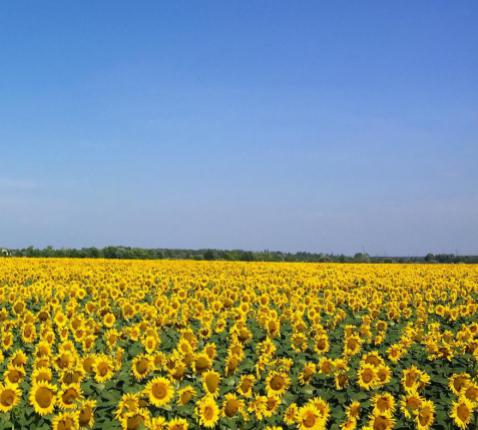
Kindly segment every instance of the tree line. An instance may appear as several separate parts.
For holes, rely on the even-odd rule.
[[[2,248],[0,256],[27,257],[76,258],[134,259],[179,259],[202,260],[251,261],[290,262],[324,262],[365,263],[369,262],[376,263],[445,263],[449,264],[464,263],[478,263],[478,255],[434,254],[430,253],[424,256],[397,256],[393,257],[377,256],[371,256],[367,253],[361,252],[351,255],[304,252],[286,252],[265,250],[261,251],[250,251],[238,249],[229,250],[219,249],[182,249],[160,248],[145,248],[121,246],[108,246],[101,248],[92,247],[80,248],[54,248],[50,246],[43,248],[37,248],[30,246],[26,248],[12,249]]]

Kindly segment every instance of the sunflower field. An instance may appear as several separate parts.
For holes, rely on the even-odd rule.
[[[150,429],[154,430],[219,429],[313,430],[464,429],[478,429],[478,265],[403,265],[209,262],[199,261],[149,261],[4,258],[0,260],[0,358],[2,378],[0,385],[0,429]]]

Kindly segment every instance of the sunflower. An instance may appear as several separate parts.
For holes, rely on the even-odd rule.
[[[21,392],[16,384],[12,384],[7,382],[6,385],[0,384],[0,411],[5,413],[13,409],[19,402],[21,398]]]
[[[465,429],[471,421],[473,412],[473,406],[471,402],[467,398],[462,396],[452,404],[452,408],[450,414],[451,417],[456,425],[461,429]]]
[[[104,354],[99,354],[95,356],[94,361],[92,367],[95,373],[95,379],[98,383],[102,383],[107,381],[111,379],[113,375],[114,369],[114,364],[112,359],[108,356]]]
[[[325,421],[322,417],[321,414],[313,404],[306,404],[298,410],[297,417],[297,421],[299,430],[325,430]]]
[[[153,336],[149,335],[150,336],[146,336],[142,339],[142,343],[145,349],[148,354],[152,354],[156,349],[158,345],[157,337]]]
[[[151,404],[157,407],[162,407],[170,402],[174,395],[174,389],[169,379],[162,377],[156,377],[150,381],[145,388],[144,392],[148,396],[150,404]]]
[[[379,414],[386,415],[392,415],[395,409],[395,400],[393,396],[389,393],[384,393],[380,394],[376,394],[372,399],[372,403],[374,408],[373,413],[379,415]]]
[[[404,414],[406,418],[412,418],[417,412],[421,406],[423,402],[423,400],[419,394],[415,391],[412,391],[401,397],[402,398],[400,402],[401,408],[402,413]]]
[[[358,354],[360,352],[362,341],[359,336],[354,334],[349,336],[345,338],[344,345],[344,355],[348,357]]]
[[[463,390],[463,394],[467,399],[471,401],[474,406],[476,407],[478,403],[478,384],[470,382],[466,386]]]
[[[239,384],[237,388],[237,391],[244,397],[248,398],[252,396],[252,392],[254,384],[256,380],[256,378],[252,375],[242,375],[240,379]]]
[[[461,373],[457,374],[453,374],[449,379],[449,381],[448,385],[450,389],[454,394],[458,396],[460,395],[462,390],[470,383],[471,379],[470,375],[467,373]]]
[[[265,407],[263,413],[264,417],[271,417],[276,414],[276,412],[279,407],[281,403],[281,399],[279,396],[271,394],[266,395],[265,403]]]
[[[201,352],[196,354],[193,362],[193,370],[197,373],[202,373],[212,368],[212,361],[209,355],[205,352]]]
[[[286,423],[289,427],[295,424],[297,420],[298,410],[299,410],[296,403],[291,403],[287,408],[284,413],[284,418],[283,418],[285,425]]]
[[[286,373],[273,371],[268,376],[265,383],[268,394],[279,395],[279,396],[283,395],[289,386],[291,381],[289,377]]]
[[[32,382],[37,382],[42,381],[51,382],[53,377],[52,372],[49,368],[44,367],[40,367],[35,369],[32,373]]]
[[[64,385],[58,394],[57,401],[58,404],[61,409],[72,409],[76,407],[79,400],[81,400],[82,396],[81,388],[79,383],[74,383],[69,385]]]
[[[5,351],[9,350],[13,343],[13,336],[11,332],[7,331],[4,331],[2,335],[2,346],[4,351]]]
[[[116,321],[116,319],[113,313],[109,312],[105,314],[103,318],[103,325],[108,328],[112,328],[114,325]]]
[[[368,353],[363,356],[362,361],[367,364],[377,367],[384,364],[384,360],[382,359],[377,351],[373,351]]]
[[[10,363],[11,364],[8,364],[7,368],[4,373],[4,380],[10,383],[17,384],[17,383],[21,383],[24,378],[26,373],[24,368],[21,366],[16,366]]]
[[[82,429],[86,427],[91,428],[94,423],[94,410],[96,406],[96,401],[88,399],[82,402],[79,409],[79,414],[78,419],[79,425]]]
[[[334,361],[326,357],[321,357],[318,364],[318,369],[319,373],[325,375],[329,375],[333,373],[334,369]]]
[[[434,403],[430,400],[423,400],[418,410],[417,416],[415,417],[415,421],[417,425],[417,430],[426,430],[430,429],[434,422],[435,416],[435,410]]]
[[[170,430],[188,430],[189,426],[187,421],[185,419],[181,418],[174,418],[168,422],[168,426],[167,429]]]
[[[142,354],[137,356],[133,359],[131,368],[135,379],[139,381],[145,378],[153,371],[154,367],[154,362],[151,356],[146,354]]]
[[[128,413],[135,412],[139,409],[140,405],[140,393],[124,393],[121,398],[116,408],[115,414],[116,418],[120,418]]]
[[[265,396],[261,396],[257,395],[249,402],[248,409],[249,412],[254,414],[257,420],[262,420],[267,412],[267,397]]]
[[[357,427],[357,419],[353,418],[348,418],[340,425],[340,429],[343,430],[355,430]]]
[[[219,420],[219,408],[216,403],[214,399],[211,395],[207,395],[196,403],[196,414],[201,425],[208,428],[213,428]]]
[[[178,390],[178,397],[177,401],[178,405],[186,405],[189,401],[193,399],[196,394],[196,391],[194,387],[190,385],[186,385],[186,386]]]
[[[240,414],[244,415],[245,407],[244,401],[236,396],[234,393],[229,393],[225,395],[222,407],[222,413],[224,417],[231,418]]]
[[[52,420],[52,430],[75,430],[79,429],[78,418],[78,411],[73,412],[69,411],[70,412],[63,412],[55,416]]]
[[[387,365],[379,365],[376,370],[377,384],[381,386],[383,386],[387,384],[391,381],[392,373],[390,369]]]
[[[160,416],[158,416],[151,419],[148,428],[151,430],[165,430],[167,426],[167,421],[164,417]]]
[[[330,348],[329,341],[328,337],[326,333],[320,333],[316,338],[314,344],[314,349],[315,351],[319,356],[323,354],[328,352]]]
[[[145,424],[149,421],[149,410],[142,408],[138,408],[137,410],[130,412],[126,413],[121,419],[122,430],[137,430],[141,428],[144,428]]]
[[[28,359],[25,353],[20,349],[18,349],[11,357],[9,361],[12,365],[20,367],[24,367],[27,363]]]
[[[360,415],[361,405],[358,401],[353,401],[351,404],[346,407],[346,416],[350,418],[353,418],[358,419]]]
[[[392,344],[387,350],[388,359],[394,363],[397,363],[405,352],[403,348],[399,345],[397,344]]]
[[[375,429],[386,430],[391,430],[394,428],[395,422],[394,418],[389,415],[377,414],[372,414],[370,417],[369,424],[369,428],[375,430]]]
[[[370,390],[374,384],[375,383],[376,375],[376,371],[374,367],[368,364],[365,364],[360,367],[358,371],[358,385],[362,388],[366,390]]]
[[[315,363],[311,362],[306,362],[303,369],[299,374],[298,378],[300,385],[305,385],[309,383],[315,374],[317,369]]]
[[[211,395],[216,396],[219,394],[219,390],[220,376],[218,372],[214,371],[211,370],[204,373],[203,374],[203,387],[206,392],[206,393]]]
[[[55,393],[56,391],[56,387],[50,383],[43,381],[38,381],[40,382],[35,382],[31,388],[29,398],[30,403],[34,408],[35,412],[43,416],[52,413],[54,409],[55,405],[56,397]]]

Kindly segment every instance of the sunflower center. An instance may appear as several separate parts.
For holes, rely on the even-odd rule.
[[[457,414],[461,421],[467,422],[470,416],[470,411],[468,407],[464,404],[460,404],[457,409]]]
[[[167,389],[163,383],[158,383],[153,385],[152,390],[154,397],[161,399],[165,398],[167,394]]]
[[[136,370],[137,370],[139,374],[143,374],[147,372],[148,368],[148,364],[147,360],[143,359],[141,359],[136,365]]]
[[[381,412],[385,411],[389,409],[389,407],[387,399],[383,398],[380,398],[377,403],[377,407]]]
[[[238,404],[237,400],[233,399],[234,400],[229,400],[226,404],[225,412],[228,417],[230,417],[234,416],[237,412],[238,408]]]
[[[309,412],[303,420],[303,425],[308,428],[310,428],[314,426],[316,422],[317,418],[315,414],[310,412]]]
[[[279,390],[283,388],[284,384],[283,378],[280,376],[277,375],[273,377],[270,382],[270,387],[274,390]]]
[[[206,406],[204,410],[204,416],[206,419],[207,420],[212,420],[212,419],[214,415],[214,409],[210,406]]]
[[[105,376],[108,372],[108,364],[103,362],[100,362],[98,366],[98,372],[100,375],[101,376]]]
[[[45,387],[41,387],[36,391],[35,396],[35,398],[40,407],[45,408],[49,407],[52,401],[53,397],[51,390]]]
[[[79,422],[82,427],[85,427],[89,422],[91,418],[92,412],[90,407],[88,406],[86,407],[85,407],[80,411],[79,418]]]
[[[3,405],[7,406],[11,406],[14,402],[15,398],[15,395],[13,391],[11,390],[6,390],[1,393],[0,400],[2,404]]]
[[[216,377],[214,375],[212,376],[207,378],[206,380],[206,384],[209,392],[214,393],[216,390],[218,385],[218,381]]]
[[[136,430],[140,427],[143,422],[143,418],[139,415],[135,415],[131,417],[128,417],[127,422],[127,429],[130,430]]]
[[[374,430],[386,430],[388,427],[388,421],[386,418],[379,416],[378,416],[374,422],[374,427],[373,425]]]
[[[71,388],[67,390],[62,397],[65,404],[66,404],[70,405],[76,398],[76,391],[72,388]]]
[[[373,378],[373,374],[370,372],[365,372],[363,375],[363,380],[365,383],[369,383]]]

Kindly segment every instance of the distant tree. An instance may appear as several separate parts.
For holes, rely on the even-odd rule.
[[[210,249],[209,249],[205,251],[204,256],[203,255],[204,260],[213,260],[215,259],[215,255],[213,251]]]
[[[370,262],[370,256],[366,253],[365,253],[359,252],[361,253],[356,253],[354,256],[354,261],[356,262],[360,262],[364,263],[366,262]]]

